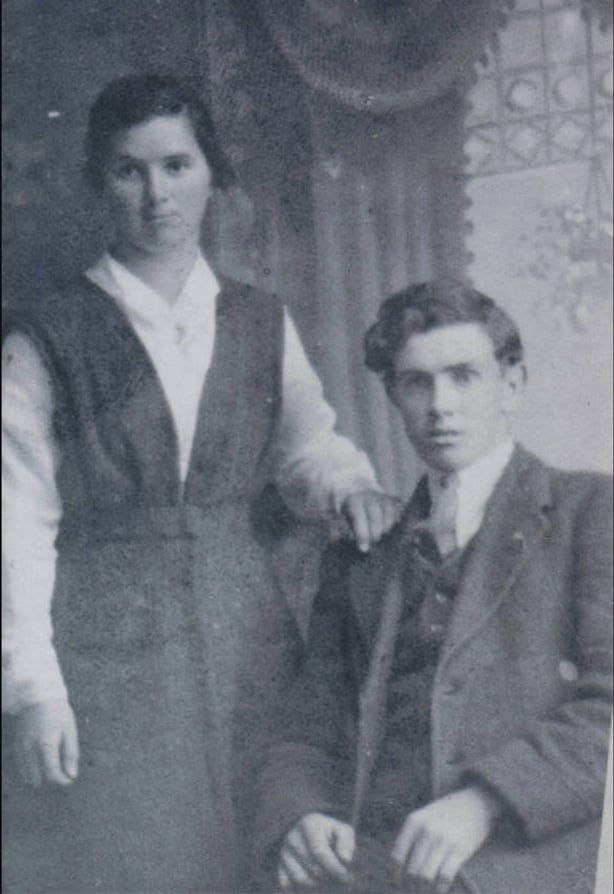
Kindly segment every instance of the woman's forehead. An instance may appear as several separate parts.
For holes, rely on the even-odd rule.
[[[116,132],[111,141],[111,153],[145,159],[164,157],[169,155],[202,153],[191,122],[185,111],[177,114],[167,114],[155,116]]]

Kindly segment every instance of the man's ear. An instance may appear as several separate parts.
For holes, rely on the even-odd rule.
[[[517,363],[510,366],[505,366],[503,370],[503,375],[505,388],[504,403],[504,411],[513,413],[524,394],[527,380],[527,371],[524,363]]]
[[[382,383],[383,383],[386,395],[389,401],[398,409],[398,402],[396,399],[396,395],[394,387],[394,383],[391,378],[386,377],[382,377]]]

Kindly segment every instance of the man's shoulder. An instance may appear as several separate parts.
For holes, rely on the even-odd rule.
[[[519,445],[512,459],[520,488],[530,490],[535,498],[541,501],[544,508],[564,516],[583,517],[590,523],[599,524],[611,519],[614,500],[612,476],[600,472],[584,470],[567,470],[550,465]]]
[[[342,570],[346,572],[354,568],[361,568],[379,564],[387,560],[394,551],[398,549],[399,544],[410,521],[407,516],[414,497],[410,501],[402,512],[398,521],[385,532],[379,541],[373,543],[366,553],[359,549],[354,536],[347,536],[329,543],[323,554],[323,564]]]
[[[331,545],[324,553],[321,566],[319,595],[318,604],[323,607],[334,601],[336,611],[342,613],[347,611],[350,605],[360,604],[364,608],[377,605],[382,597],[383,590],[392,570],[397,565],[404,540],[406,529],[403,518],[365,553],[361,552],[353,541],[345,540]]]
[[[613,479],[611,475],[605,473],[587,470],[566,470],[555,467],[547,466],[552,477],[553,485],[562,491],[595,492],[612,492],[613,484]]]
[[[594,496],[612,496],[613,486],[613,479],[611,475],[596,471],[560,468],[547,463],[524,448],[519,446],[518,450],[523,455],[524,461],[547,478],[552,490],[553,497],[563,499],[574,497],[584,498]]]
[[[354,539],[349,537],[330,542],[323,551],[321,563],[321,581],[341,580],[349,575],[352,568],[367,561],[374,550],[378,550],[379,544],[374,545],[369,554],[363,554],[358,548]]]

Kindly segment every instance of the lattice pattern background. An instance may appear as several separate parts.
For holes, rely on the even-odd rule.
[[[612,150],[612,37],[580,3],[551,0],[518,0],[497,45],[489,51],[478,71],[477,81],[470,93],[470,106],[467,119],[468,137],[465,147],[468,159],[467,174],[477,176],[580,160],[608,157]]]

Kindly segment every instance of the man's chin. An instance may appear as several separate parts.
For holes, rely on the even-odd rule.
[[[443,473],[458,471],[469,464],[460,445],[456,442],[452,443],[445,442],[436,444],[430,443],[422,450],[419,451],[421,457],[429,467]]]

